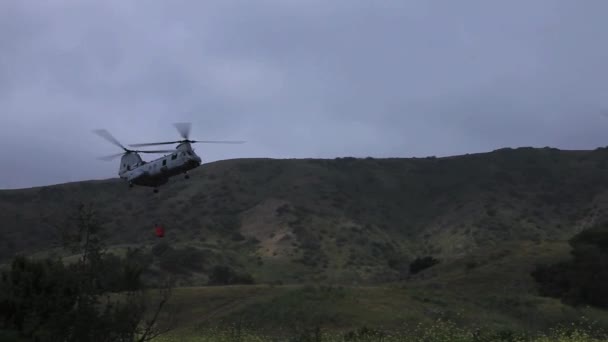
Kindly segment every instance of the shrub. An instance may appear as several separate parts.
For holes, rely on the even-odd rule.
[[[540,295],[559,298],[565,303],[572,305],[586,304],[603,308],[608,308],[608,270],[605,266],[608,262],[608,225],[605,224],[579,233],[570,240],[572,260],[552,265],[539,265],[531,274],[538,283]]]
[[[2,272],[0,279],[0,338],[8,336],[1,331],[10,331],[27,341],[128,341],[145,340],[148,335],[156,333],[154,318],[144,323],[144,313],[148,310],[140,277],[147,266],[147,256],[138,249],[129,249],[124,259],[103,252],[103,242],[100,238],[102,230],[93,211],[81,205],[72,221],[68,220],[62,232],[65,246],[72,247],[80,257],[74,263],[66,264],[56,259],[33,260],[23,257],[18,257],[14,259],[8,271]],[[162,298],[152,316],[157,317],[168,297],[168,291]],[[110,293],[119,291],[125,294],[120,300],[111,298]]]
[[[254,281],[251,275],[244,273],[240,274],[236,272],[228,266],[218,265],[219,266],[214,266],[209,276],[208,285],[224,285],[247,284],[253,284]]]
[[[425,269],[429,268],[439,263],[439,260],[436,259],[431,256],[425,256],[427,257],[419,258],[419,257],[414,260],[410,265],[410,274],[415,274],[420,272]]]
[[[234,241],[241,241],[245,240],[245,237],[239,232],[235,232],[231,235],[231,239]]]
[[[171,248],[167,241],[161,241],[152,247],[151,251],[152,255],[158,257],[164,254],[165,252]]]
[[[187,274],[193,271],[199,271],[203,270],[205,259],[205,252],[193,247],[188,247],[181,249],[174,249],[169,247],[159,259],[159,266],[164,270],[173,273]]]

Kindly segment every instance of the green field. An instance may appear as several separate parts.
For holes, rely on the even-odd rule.
[[[466,335],[479,329],[487,335],[500,334],[551,334],[553,329],[562,326],[571,328],[573,323],[596,332],[608,330],[608,312],[586,306],[574,307],[563,304],[560,300],[537,296],[533,279],[528,275],[534,265],[528,261],[554,262],[568,258],[569,246],[562,242],[534,243],[530,242],[494,248],[481,249],[478,253],[483,254],[488,263],[471,267],[470,257],[436,266],[406,281],[374,286],[309,285],[293,285],[285,286],[263,285],[180,288],[175,291],[171,306],[179,310],[174,314],[179,323],[172,332],[163,337],[166,341],[195,340],[216,334],[250,334],[246,336],[299,336],[318,327],[327,336],[341,336],[365,327],[404,339],[422,333],[420,329],[433,329],[442,334],[460,333]]]
[[[470,299],[457,293],[450,293],[413,286],[360,287],[254,286],[235,286],[215,288],[184,288],[176,290],[172,305],[180,310],[175,314],[179,323],[173,330],[162,337],[162,341],[194,341],[221,336],[265,336],[269,338],[303,336],[317,329],[327,336],[343,336],[359,330],[364,327],[372,331],[401,338],[435,330],[442,334],[468,334],[480,329],[485,335],[514,334],[552,334],[552,329],[568,322],[576,322],[583,327],[588,327],[588,322],[598,322],[597,327],[608,327],[608,313],[587,309],[573,310],[554,300],[524,295],[514,295],[500,299],[487,297]],[[601,330],[594,326],[589,330],[596,332]]]

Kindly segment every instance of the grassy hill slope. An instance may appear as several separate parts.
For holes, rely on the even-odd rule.
[[[445,264],[464,259],[482,248],[495,248],[507,242],[564,240],[607,216],[608,150],[580,151],[522,148],[500,150],[489,153],[443,158],[381,159],[340,158],[333,160],[306,159],[288,160],[262,159],[236,159],[205,164],[191,174],[191,180],[174,179],[156,195],[148,188],[129,188],[119,180],[81,182],[29,189],[0,191],[0,258],[7,258],[18,252],[35,253],[57,246],[56,228],[79,201],[90,202],[97,208],[107,230],[109,242],[117,249],[142,244],[155,248],[157,264],[183,276],[184,284],[205,284],[212,265],[225,264],[251,274],[257,282],[300,283],[310,281],[349,284],[382,283],[401,279],[409,262],[417,256],[433,255]],[[153,233],[153,225],[158,222],[168,229],[162,245]]]

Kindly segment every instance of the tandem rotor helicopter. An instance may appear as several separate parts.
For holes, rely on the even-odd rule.
[[[175,123],[174,125],[184,140],[166,142],[135,144],[128,145],[132,147],[137,147],[161,145],[178,144],[174,150],[135,150],[129,149],[124,146],[105,129],[100,129],[92,131],[118,147],[122,148],[125,152],[99,158],[101,160],[109,161],[122,156],[118,174],[120,178],[128,182],[129,187],[137,186],[153,187],[154,194],[158,192],[158,187],[167,183],[170,178],[184,173],[186,179],[190,178],[187,172],[198,167],[202,164],[202,160],[194,151],[191,144],[198,143],[214,143],[237,144],[244,143],[244,141],[198,141],[189,139],[191,127],[191,123]],[[140,157],[139,153],[169,153],[169,154],[157,159],[150,161],[145,161]]]

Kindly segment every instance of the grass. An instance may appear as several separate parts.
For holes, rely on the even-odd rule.
[[[179,323],[170,335],[175,340],[194,340],[203,334],[209,338],[232,335],[236,326],[252,338],[263,336],[299,336],[309,329],[319,327],[325,334],[339,336],[363,327],[382,331],[405,338],[402,330],[422,325],[427,327],[438,322],[450,322],[467,331],[480,327],[495,332],[512,332],[549,333],[551,328],[561,324],[580,323],[582,316],[596,322],[597,328],[608,328],[608,311],[586,307],[573,307],[565,305],[558,300],[537,296],[535,283],[530,274],[536,263],[552,263],[568,258],[570,250],[565,241],[541,242],[504,242],[500,247],[491,246],[480,248],[464,257],[442,262],[404,281],[390,283],[355,286],[329,282],[321,283],[310,280],[299,284],[275,285],[268,284],[221,286],[196,286],[176,288],[167,309]]]
[[[295,341],[336,342],[354,341],[363,342],[369,341],[396,342],[415,342],[461,342],[498,341],[525,342],[585,342],[608,341],[608,335],[600,334],[586,327],[575,326],[555,328],[546,333],[528,334],[505,330],[501,331],[485,331],[481,329],[463,329],[451,321],[437,320],[429,324],[406,327],[393,331],[383,331],[364,327],[344,333],[340,333],[313,328],[290,335],[271,335],[263,334],[238,326],[233,326],[229,328],[219,329],[210,328],[201,331],[195,335],[188,335],[181,333],[176,333],[162,336],[156,341],[163,342],[171,342],[175,341],[188,342],[224,341],[237,342]]]
[[[570,252],[566,242],[555,241],[542,243],[530,242],[506,243],[499,248],[491,247],[480,249],[466,257],[441,263],[406,281],[368,286],[346,286],[338,284],[290,285],[262,285],[219,287],[197,287],[176,289],[173,305],[181,309],[179,329],[171,335],[177,340],[192,340],[216,337],[220,339],[234,333],[235,323],[248,338],[263,340],[261,336],[299,336],[309,329],[318,327],[327,335],[325,340],[330,341],[362,327],[391,333],[393,340],[411,340],[411,331],[402,330],[420,326],[427,327],[426,335],[433,324],[452,324],[460,330],[447,331],[447,325],[438,330],[442,334],[460,334],[464,341],[469,341],[464,336],[479,327],[493,333],[526,332],[530,335],[546,334],[535,339],[539,341],[550,340],[548,336],[558,336],[550,330],[561,325],[576,324],[590,330],[608,330],[608,311],[586,307],[571,307],[555,299],[537,296],[534,282],[529,273],[537,263],[552,263],[567,258]],[[562,341],[592,341],[580,333],[572,338],[559,335]],[[484,260],[473,267],[470,266],[470,260]],[[594,329],[589,329],[587,321],[595,322]]]
[[[488,294],[473,298],[453,290],[435,289],[419,284],[411,287],[391,286],[351,287],[307,286],[303,285],[279,286],[256,285],[248,286],[177,288],[169,309],[178,308],[175,318],[179,323],[175,330],[166,336],[165,340],[185,341],[209,338],[224,338],[238,331],[249,338],[275,337],[279,336],[288,337],[300,336],[318,327],[327,337],[327,342],[364,327],[372,331],[381,331],[392,336],[392,340],[409,340],[407,336],[436,333],[447,334],[458,334],[466,341],[464,336],[480,329],[486,334],[555,334],[551,329],[566,324],[574,324],[579,331],[608,331],[608,315],[606,311],[587,308],[574,309],[564,305],[558,301],[526,294],[492,298]]]

